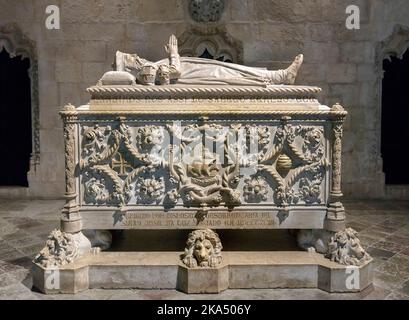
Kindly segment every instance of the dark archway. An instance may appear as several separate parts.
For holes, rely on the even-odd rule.
[[[32,151],[31,89],[29,74],[30,62],[28,58],[22,59],[22,56],[11,57],[4,48],[0,53],[0,148],[1,152],[0,161],[0,186],[28,186],[27,173],[30,168],[30,158]]]
[[[219,61],[232,63],[232,60],[227,56],[222,55],[218,57],[213,56],[209,51],[206,47],[201,55],[198,56],[201,58],[214,59]]]
[[[383,61],[383,65],[384,75],[382,85],[382,117],[381,140],[381,150],[383,161],[383,170],[385,174],[385,180],[386,184],[409,184],[409,51],[406,51],[402,58],[392,57]]]

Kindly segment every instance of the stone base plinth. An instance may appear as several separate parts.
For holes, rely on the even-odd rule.
[[[223,252],[223,263],[217,268],[188,268],[180,263],[180,252],[102,252],[85,256],[70,264],[54,269],[45,269],[34,264],[33,277],[34,287],[47,294],[60,293],[74,293],[91,288],[124,288],[147,289],[177,289],[187,293],[217,293],[229,288],[233,289],[268,288],[317,288],[330,292],[360,292],[372,284],[372,265],[371,261],[359,267],[345,266],[330,261],[321,254],[313,252],[285,251],[273,252]]]
[[[178,282],[178,289],[184,292],[189,293],[218,293],[225,290],[229,288],[229,269],[227,265],[223,264],[216,268],[188,268],[182,265],[179,267]]]

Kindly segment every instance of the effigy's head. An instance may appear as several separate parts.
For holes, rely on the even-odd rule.
[[[221,263],[222,257],[221,255],[222,245],[218,235],[212,230],[207,229],[205,230],[196,230],[190,233],[186,245],[185,252],[182,258],[185,265],[192,268],[195,267],[215,267]]]
[[[155,65],[151,63],[147,63],[143,65],[142,65],[138,71],[136,75],[136,77],[139,83],[146,85],[154,85],[155,83],[156,76],[158,67]]]
[[[161,85],[165,85],[170,84],[170,69],[169,65],[163,64],[159,66],[157,73],[157,77]]]

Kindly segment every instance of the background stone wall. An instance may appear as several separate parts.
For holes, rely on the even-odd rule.
[[[305,63],[297,80],[299,84],[317,85],[323,88],[322,103],[330,105],[338,101],[350,112],[345,125],[343,160],[343,190],[346,195],[360,198],[371,197],[382,197],[384,193],[384,179],[380,154],[380,108],[378,102],[378,86],[380,77],[376,63],[376,45],[392,34],[394,26],[398,24],[409,26],[409,1],[403,0],[227,0],[225,10],[219,23],[225,26],[230,35],[243,42],[243,64],[273,67],[284,66],[300,52],[305,54]],[[96,82],[104,72],[110,70],[115,51],[136,52],[143,57],[153,60],[164,58],[163,46],[171,32],[179,36],[194,22],[190,18],[185,0],[74,0],[20,0],[16,1],[0,0],[0,25],[15,23],[37,45],[39,65],[40,124],[41,154],[40,166],[29,174],[30,190],[4,191],[0,194],[51,197],[63,196],[64,189],[64,159],[62,125],[57,112],[66,104],[71,103],[77,106],[86,103],[89,98],[85,89]],[[45,7],[51,4],[59,5],[61,16],[61,30],[47,30],[44,23],[46,18]],[[346,15],[345,10],[350,3],[358,5],[361,11],[361,30],[347,30],[345,26]]]

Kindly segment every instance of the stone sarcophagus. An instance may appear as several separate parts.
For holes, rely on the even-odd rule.
[[[342,124],[347,113],[339,103],[330,108],[318,102],[319,87],[292,85],[303,58],[300,54],[288,69],[274,71],[197,58],[178,57],[176,38],[172,36],[167,47],[169,58],[153,63],[134,55],[116,52],[116,71],[107,72],[95,86],[88,88],[91,98],[90,103],[77,108],[69,104],[61,111],[64,127],[66,165],[66,204],[62,210],[61,229],[51,234],[44,249],[35,259],[35,286],[45,292],[75,292],[90,287],[178,288],[186,292],[218,292],[226,288],[265,287],[319,287],[329,291],[359,291],[370,284],[370,257],[360,245],[354,230],[345,228],[345,212],[341,202],[341,158]],[[183,255],[175,253],[143,255],[98,252],[83,234],[83,230],[93,230],[94,236],[113,229],[192,229]],[[297,229],[298,245],[309,252],[251,254],[247,257],[229,252],[221,253],[222,245],[216,229]],[[50,267],[69,274],[67,284],[58,290],[46,288],[45,270]],[[360,286],[350,288],[345,285],[346,267],[357,267]],[[240,279],[252,279],[254,266],[261,268],[252,280],[245,283]],[[288,265],[302,269],[288,274]],[[95,265],[101,274],[110,275],[105,279],[94,270]],[[171,271],[163,269],[165,265],[175,267]],[[106,280],[116,278],[122,279],[119,283]],[[163,283],[163,273],[167,274],[167,282]],[[151,276],[155,269],[158,277]]]
[[[334,231],[342,230],[344,220],[343,209],[336,199],[340,194],[340,145],[343,119],[347,113],[338,105],[331,109],[319,104],[316,97],[321,89],[315,87],[285,86],[271,86],[267,88],[241,87],[209,87],[172,85],[156,87],[128,87],[96,86],[88,89],[92,97],[89,105],[76,108],[69,106],[62,112],[67,140],[67,194],[72,197],[68,203],[63,223],[64,230],[145,228],[152,229],[180,228],[185,229],[203,228],[220,229],[242,228],[263,229],[275,228],[308,229],[320,229],[329,224]]]

